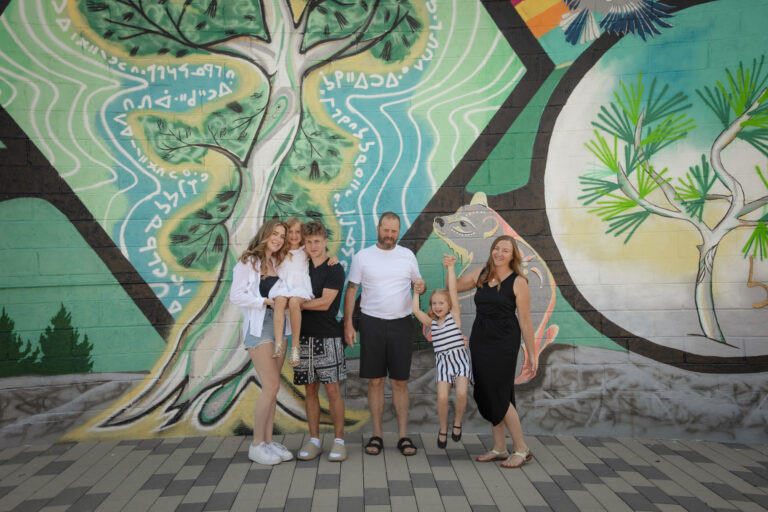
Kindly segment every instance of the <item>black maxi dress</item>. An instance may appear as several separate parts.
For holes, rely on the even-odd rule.
[[[516,303],[513,287],[517,273],[512,273],[498,285],[491,287],[487,284],[477,289],[475,295],[476,317],[472,327],[469,346],[471,354],[473,375],[475,379],[473,395],[481,416],[493,425],[498,425],[503,419],[511,402],[515,406],[514,382],[517,358],[521,342],[521,332],[515,311]]]

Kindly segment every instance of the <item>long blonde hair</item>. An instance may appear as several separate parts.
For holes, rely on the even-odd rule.
[[[511,270],[518,275],[527,280],[527,279],[522,273],[521,265],[522,259],[522,255],[514,238],[508,235],[501,235],[495,239],[491,246],[488,259],[485,266],[481,272],[478,279],[477,286],[479,288],[483,286],[496,276],[494,267],[492,253],[500,241],[507,241],[511,243],[513,250],[513,256],[509,265]]]
[[[267,263],[266,258],[266,247],[268,239],[278,226],[282,226],[287,235],[287,229],[285,223],[278,219],[270,219],[263,223],[256,234],[238,260],[243,263],[247,263],[250,261],[251,265],[256,269],[255,262],[260,260],[261,268],[264,268]],[[281,248],[281,249],[272,254],[276,261],[276,266],[279,266],[285,258],[288,251],[286,241]]]
[[[433,312],[431,303],[433,298],[436,294],[440,294],[445,295],[448,303],[448,311],[450,312],[453,308],[451,297],[449,290],[443,288],[435,289],[432,293],[429,298],[429,308],[427,314],[430,318],[434,319],[438,319],[438,316]]]
[[[296,225],[300,225],[300,232],[303,240],[303,221],[298,217],[293,216],[288,218],[284,222],[286,229],[286,241],[285,245],[287,248],[289,244],[288,239],[288,231],[292,226]],[[290,253],[290,249],[286,249],[287,256],[292,262],[292,253]]]

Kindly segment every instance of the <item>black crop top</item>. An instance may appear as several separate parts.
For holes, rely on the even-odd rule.
[[[259,288],[259,292],[261,296],[266,298],[269,296],[269,292],[278,280],[278,276],[264,276],[260,281]]]

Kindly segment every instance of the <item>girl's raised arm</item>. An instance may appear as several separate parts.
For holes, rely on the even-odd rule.
[[[456,261],[456,257],[452,255],[444,254],[443,259],[443,264],[446,268],[446,285],[449,293],[451,304],[451,314],[455,323],[458,328],[461,328],[460,312],[460,308],[457,285],[457,281],[454,266]]]
[[[430,327],[432,323],[432,318],[420,309],[420,295],[414,293],[412,298],[412,302],[413,312],[416,317],[421,323],[427,327]]]

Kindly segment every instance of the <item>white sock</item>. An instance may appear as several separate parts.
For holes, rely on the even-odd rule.
[[[310,438],[310,442],[312,442],[316,447],[320,448],[321,446],[321,444],[319,438],[313,438]]]
[[[335,438],[334,441],[334,442],[343,446],[344,444],[344,440],[339,438]]]

